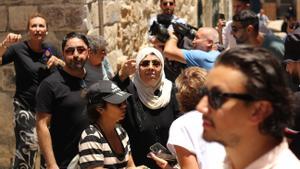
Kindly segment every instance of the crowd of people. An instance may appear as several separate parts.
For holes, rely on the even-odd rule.
[[[61,52],[48,42],[44,42],[48,32],[47,18],[37,12],[28,19],[28,37],[25,41],[20,34],[9,33],[0,44],[0,64],[4,65],[13,62],[16,74],[16,91],[13,102],[16,145],[15,155],[12,168],[35,168],[37,156],[41,155],[39,167],[51,169],[79,169],[122,168],[152,169],[159,168],[168,169],[172,168],[215,169],[261,169],[265,168],[280,169],[300,169],[300,163],[300,49],[300,28],[297,23],[288,23],[288,35],[283,39],[276,37],[266,26],[269,20],[262,9],[258,15],[250,10],[251,4],[249,0],[233,0],[234,15],[230,21],[219,20],[217,27],[201,27],[193,33],[193,38],[184,35],[176,29],[176,24],[188,25],[185,21],[174,14],[176,0],[159,0],[159,6],[163,11],[149,20],[149,46],[141,48],[135,58],[124,61],[114,73],[107,58],[107,43],[103,36],[93,36],[75,32],[71,32],[65,35],[62,41]],[[152,27],[160,23],[166,31],[162,34]]]

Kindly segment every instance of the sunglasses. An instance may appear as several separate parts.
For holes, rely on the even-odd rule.
[[[248,94],[244,94],[230,93],[223,93],[217,89],[215,88],[211,89],[213,90],[208,90],[208,88],[206,87],[204,87],[200,89],[200,94],[203,96],[208,96],[208,102],[211,108],[212,107],[214,109],[219,109],[228,99],[229,98],[233,98],[245,101],[253,101],[255,100],[254,97]]]
[[[157,60],[145,60],[141,62],[140,65],[141,67],[145,67],[145,68],[150,66],[150,63],[152,63],[152,66],[157,68],[161,66],[161,62]]]
[[[80,54],[85,53],[83,52],[87,51],[87,48],[86,48],[82,46],[79,46],[75,47],[69,47],[64,50],[67,55],[71,55],[74,54],[75,50]]]
[[[162,2],[163,6],[167,6],[169,3],[169,6],[173,6],[174,4],[174,2],[163,2],[163,4]]]

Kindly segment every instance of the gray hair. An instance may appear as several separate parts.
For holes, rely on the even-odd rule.
[[[87,37],[89,41],[90,47],[92,53],[97,53],[97,51],[105,49],[103,50],[106,50],[106,48],[108,45],[107,41],[105,40],[103,36],[88,35]]]

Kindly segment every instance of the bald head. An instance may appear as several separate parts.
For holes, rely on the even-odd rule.
[[[218,32],[213,28],[209,27],[201,27],[203,28],[199,28],[198,31],[198,32],[202,32],[203,36],[204,37],[209,40],[214,41],[212,42],[217,43],[219,40],[218,36]]]
[[[193,45],[195,49],[198,49],[206,51],[215,50],[217,49],[216,43],[218,43],[219,42],[218,33],[214,28],[208,27],[201,27],[203,28],[199,28],[193,41]]]

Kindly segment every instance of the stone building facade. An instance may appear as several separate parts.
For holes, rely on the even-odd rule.
[[[26,39],[27,31],[27,20],[30,15],[35,12],[39,12],[45,15],[48,21],[49,27],[49,33],[46,40],[54,43],[60,49],[61,40],[65,34],[71,31],[75,31],[92,34],[103,35],[109,43],[109,59],[114,68],[116,68],[117,60],[124,57],[134,58],[138,50],[143,46],[149,45],[147,41],[148,22],[150,17],[156,14],[159,10],[159,0],[0,0],[0,41],[2,41],[8,32],[21,33],[23,38]],[[12,100],[15,89],[14,80],[14,69],[12,64],[0,67],[0,162],[0,169],[9,168],[13,154],[14,146],[13,121],[13,113]],[[212,22],[213,14],[219,10],[227,12],[229,10],[228,3],[222,3],[226,0],[215,0],[211,1],[201,0],[176,0],[177,7],[176,14],[186,20],[191,25],[197,26],[199,18],[198,17],[199,1],[203,9],[200,18],[204,26],[212,26]]]

